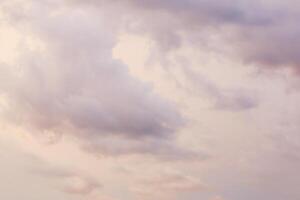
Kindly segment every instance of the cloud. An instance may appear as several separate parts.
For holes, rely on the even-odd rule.
[[[157,1],[145,0],[141,1],[133,0],[122,1],[118,0],[112,1],[96,1],[92,0],[86,1],[74,0],[73,2],[79,2],[83,4],[95,5],[99,7],[106,5],[117,7],[123,7],[121,14],[126,17],[127,29],[147,35],[154,39],[163,50],[162,52],[174,49],[182,45],[183,41],[189,41],[190,44],[211,50],[216,50],[211,45],[214,41],[211,36],[213,35],[223,40],[226,46],[221,48],[227,53],[233,50],[239,58],[247,63],[254,63],[270,69],[280,67],[290,67],[295,70],[298,71],[300,61],[298,56],[300,49],[298,36],[300,31],[299,24],[300,15],[294,7],[294,1],[281,2],[276,0],[272,1],[247,1],[237,2],[233,0],[226,0],[221,2],[216,0],[211,1],[205,0],[187,0],[189,1],[171,0]],[[130,9],[130,13],[125,11]]]
[[[263,69],[287,67],[297,71],[299,67],[299,18],[297,2],[262,1],[173,0],[125,0],[99,1],[45,0],[41,1],[25,0],[5,0],[0,2],[3,21],[19,34],[15,60],[0,64],[0,111],[1,123],[6,122],[13,126],[17,136],[24,135],[25,130],[33,134],[45,136],[46,143],[56,143],[62,135],[67,135],[79,142],[83,149],[95,155],[112,157],[117,159],[95,159],[83,154],[78,158],[69,160],[68,153],[79,153],[72,148],[55,148],[50,154],[46,148],[32,148],[32,151],[44,151],[40,155],[54,161],[80,165],[87,171],[108,175],[103,179],[112,181],[106,193],[113,193],[112,197],[131,198],[131,191],[138,195],[138,199],[200,199],[210,199],[211,195],[220,194],[213,200],[228,199],[238,200],[259,199],[294,199],[300,196],[298,188],[299,182],[298,170],[299,166],[299,117],[297,108],[299,98],[283,91],[286,83],[259,79],[230,81],[234,88],[220,88],[218,83],[207,77],[189,70],[189,66],[183,66],[187,85],[194,85],[197,91],[189,90],[190,94],[179,93],[180,101],[185,101],[186,107],[179,105],[185,115],[194,120],[181,137],[175,138],[185,121],[173,103],[166,100],[152,89],[151,85],[131,76],[127,67],[119,61],[112,58],[112,50],[115,46],[120,32],[132,31],[151,38],[157,45],[156,52],[159,56],[168,58],[169,53],[183,45],[191,45],[204,51],[216,51],[239,61],[254,64]],[[98,181],[79,172],[57,169],[49,169],[40,173],[59,182],[59,188],[67,194],[84,195],[77,198],[91,197],[102,187]],[[201,102],[191,100],[190,95],[198,92],[209,98],[209,104],[221,111],[214,112],[203,108]],[[205,159],[207,155],[189,150],[188,146],[197,149],[203,146],[216,158],[197,166],[192,161]],[[256,95],[238,85],[253,84],[264,100],[258,109]],[[152,173],[157,168],[161,169],[172,168],[186,173]],[[255,108],[254,112],[235,115],[222,111],[226,110],[237,111]],[[3,164],[24,162],[8,155],[3,150],[2,154],[9,158]],[[133,173],[116,173],[115,166],[133,169]],[[203,192],[207,186],[199,181],[200,175],[214,190]],[[27,184],[28,179],[13,178],[20,181],[17,185]],[[218,62],[221,78],[225,67]],[[147,162],[148,157],[155,157],[159,162]],[[279,127],[280,120],[290,123],[283,127]],[[184,161],[181,163],[167,163],[161,161]],[[185,148],[178,145],[176,139],[185,144]],[[132,183],[136,177],[140,178],[137,185]],[[231,78],[231,73],[224,73],[227,79]],[[57,151],[65,153],[56,158]],[[28,142],[24,146],[35,146]],[[123,156],[129,156],[123,160],[118,158]],[[179,194],[184,194],[189,197],[185,198]]]
[[[90,141],[83,146],[84,149],[89,152],[97,155],[100,157],[110,157],[137,156],[141,156],[144,158],[145,154],[151,158],[159,159],[157,160],[162,161],[202,161],[208,159],[209,155],[202,152],[198,152],[181,147],[177,146],[174,141],[168,140],[168,141],[156,139],[154,140],[144,140],[140,141],[136,140],[131,140],[111,138],[103,138],[99,140]]]
[[[223,200],[225,199],[220,196],[215,196],[210,199],[212,200]]]
[[[34,173],[39,174],[43,176],[44,177],[52,178],[57,180],[60,186],[56,186],[58,187],[64,192],[69,194],[78,195],[88,195],[102,187],[102,185],[95,179],[91,177],[85,176],[79,173],[61,168],[56,168],[52,167],[48,167],[40,169],[35,169],[31,171]]]
[[[58,1],[22,2],[18,4],[18,9],[23,15],[16,17],[15,2],[11,1],[3,10],[6,14],[6,19],[19,31],[24,33],[20,42],[19,57],[14,65],[0,64],[0,78],[6,82],[0,86],[0,94],[4,96],[9,104],[7,109],[2,113],[2,117],[36,134],[45,134],[53,139],[62,134],[70,134],[80,138],[84,141],[92,141],[105,135],[135,140],[142,140],[146,138],[152,138],[165,139],[174,137],[174,133],[183,125],[183,119],[174,105],[153,92],[150,86],[130,76],[127,67],[118,61],[112,58],[112,50],[116,42],[117,31],[113,20],[108,22],[110,16],[108,12],[98,12],[91,8],[82,9],[77,7],[70,7]],[[36,44],[40,48],[35,48],[32,43]]]
[[[251,50],[247,47],[248,43],[255,48],[260,48],[262,41],[254,41],[260,37],[245,37],[245,34],[249,34],[248,30],[258,30],[276,26],[278,17],[282,12],[276,13],[276,8],[270,7],[268,3],[263,4],[248,1],[237,4],[230,0],[221,3],[217,1],[195,1],[191,0],[183,2],[181,1],[150,1],[146,0],[142,1],[137,1],[133,0],[123,1],[80,1],[69,1],[72,2],[94,6],[100,9],[105,7],[117,9],[124,8],[118,14],[125,17],[126,21],[120,20],[121,28],[129,31],[133,31],[144,36],[148,36],[156,42],[159,52],[151,52],[156,55],[155,59],[164,59],[163,66],[171,71],[173,66],[169,66],[167,53],[184,45],[191,45],[197,48],[206,48],[209,50],[216,50],[220,45],[219,43],[215,48],[212,35],[222,40],[222,45],[227,45],[221,50],[228,51],[232,48],[239,54],[243,54],[241,59],[246,61],[263,63],[263,60],[249,58],[258,50]],[[186,76],[187,82],[191,81],[196,86],[193,90],[199,90],[210,98],[214,103],[213,107],[217,109],[236,111],[247,110],[258,106],[258,101],[252,91],[247,91],[242,88],[226,89],[221,89],[214,83],[205,77],[195,73],[188,65],[181,67],[184,74]],[[129,9],[131,12],[124,12]],[[266,53],[271,53],[267,49]],[[258,55],[264,55],[263,52]],[[271,48],[276,50],[277,48]]]
[[[136,194],[138,198],[147,199],[159,198],[166,199],[173,199],[180,194],[185,193],[190,193],[202,191],[207,190],[206,185],[191,177],[184,175],[176,173],[166,173],[168,174],[160,173],[162,174],[157,174],[151,177],[146,177],[140,180],[138,184],[134,188],[130,189]]]
[[[63,190],[67,193],[73,194],[84,195],[91,193],[95,188],[99,187],[98,183],[93,182],[87,179],[82,178],[77,176],[72,176],[74,177],[68,177],[66,180],[66,182]]]
[[[241,111],[250,109],[254,108],[258,106],[258,100],[255,95],[252,91],[248,91],[242,88],[234,89],[224,89],[220,88],[212,81],[203,75],[194,71],[188,67],[181,67],[183,73],[186,78],[185,84],[182,84],[185,90],[190,92],[191,95],[207,96],[213,104],[213,108],[221,110],[237,111]],[[188,87],[184,85],[186,85],[191,85]]]

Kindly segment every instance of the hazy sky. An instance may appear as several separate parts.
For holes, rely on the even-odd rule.
[[[282,1],[278,0],[0,0],[0,199],[7,200],[256,200],[300,200],[300,195],[300,122],[300,3],[295,0]]]

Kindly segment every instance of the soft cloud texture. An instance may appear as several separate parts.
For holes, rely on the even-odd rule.
[[[178,174],[159,174],[155,176],[157,177],[145,178],[140,181],[137,187],[132,189],[134,190],[138,196],[138,198],[147,199],[159,198],[168,199],[172,199],[176,198],[174,194],[183,193],[194,192],[206,190],[206,186],[193,178]]]
[[[298,103],[300,99],[298,69],[299,61],[298,55],[299,15],[298,2],[291,0],[284,2],[275,0],[259,1],[155,0],[89,0],[85,1],[77,0],[5,0],[0,2],[0,40],[3,44],[0,50],[0,123],[1,167],[0,195],[3,199],[48,200],[133,200],[137,199],[204,200],[280,200],[285,199],[298,200],[300,196],[297,186],[300,182],[297,170],[299,166],[299,114]],[[28,159],[27,154],[46,162],[44,164]],[[122,39],[122,35],[129,35],[132,39]]]
[[[297,70],[299,64],[299,60],[297,54],[299,54],[298,38],[299,32],[299,16],[295,7],[291,6],[294,2],[293,1],[283,2],[275,0],[273,1],[238,1],[231,0],[219,1],[193,0],[185,1],[175,0],[153,1],[149,0],[141,1],[132,0],[124,1],[84,1],[74,0],[73,2],[89,4],[95,5],[101,7],[108,4],[116,7],[121,6],[123,7],[122,13],[129,22],[127,27],[131,30],[147,34],[154,38],[163,49],[169,49],[177,48],[181,45],[183,41],[188,41],[196,45],[208,47],[208,49],[219,48],[212,45],[214,42],[214,38],[219,37],[226,41],[225,45],[230,46],[227,48],[221,47],[228,52],[233,50],[237,56],[240,56],[242,60],[248,63],[258,63],[263,66],[274,67],[280,66],[291,67]],[[124,11],[129,8],[129,12]]]
[[[53,168],[49,168],[48,166],[48,169],[33,169],[32,171],[37,174],[39,174],[43,176],[48,178],[57,179],[59,182],[61,186],[57,186],[57,187],[61,187],[61,190],[66,193],[77,195],[87,195],[100,188],[101,188],[101,186],[99,182],[93,178],[82,175],[76,172],[69,171],[65,169]]]
[[[138,156],[140,154],[143,156],[148,156],[151,158],[155,158],[161,161],[194,161],[196,162],[205,160],[209,158],[209,154],[202,152],[195,152],[191,150],[185,149],[175,145],[173,141],[162,141],[157,139],[153,140],[141,140],[143,141],[121,139],[111,138],[106,138],[104,139],[91,141],[85,144],[83,147],[87,152],[93,153],[101,157],[103,156],[110,157],[134,156]]]
[[[130,77],[125,66],[112,58],[112,49],[115,42],[114,38],[115,31],[113,27],[109,28],[109,24],[104,20],[108,17],[93,11],[83,12],[77,8],[69,8],[61,6],[55,2],[47,4],[40,2],[26,7],[26,3],[19,5],[25,16],[20,19],[15,17],[14,13],[8,12],[8,20],[15,24],[18,29],[25,32],[23,39],[26,43],[32,36],[40,43],[41,49],[27,50],[21,51],[19,63],[14,66],[1,65],[1,79],[6,81],[1,86],[1,91],[9,105],[3,115],[34,132],[46,132],[52,134],[72,133],[85,139],[92,139],[104,135],[117,135],[133,139],[152,137],[167,138],[172,136],[174,131],[182,125],[182,119],[172,104],[164,100],[152,92],[150,86]],[[59,12],[66,8],[69,12]]]

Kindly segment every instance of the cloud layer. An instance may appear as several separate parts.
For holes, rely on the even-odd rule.
[[[96,200],[100,199],[127,200],[137,199],[234,200],[299,199],[300,195],[297,186],[300,182],[297,170],[299,166],[299,113],[298,104],[300,100],[299,87],[293,87],[299,84],[299,12],[298,2],[291,0],[285,2],[274,0],[260,1],[210,0],[63,0],[5,0],[0,2],[0,41],[4,43],[4,50],[0,49],[0,110],[1,144],[6,147],[0,153],[3,168],[0,172],[6,179],[0,181],[0,194],[3,199],[10,199],[13,193],[28,194],[28,199]],[[37,170],[29,175],[27,171],[28,163],[36,170],[40,164],[24,157],[29,154],[47,162],[45,170]],[[18,186],[7,186],[7,176]],[[146,43],[140,46],[121,44],[126,43]],[[126,34],[132,36],[130,40],[119,38]],[[44,190],[36,189],[34,181]],[[120,56],[114,56],[117,46]],[[48,189],[51,184],[56,185],[54,190]],[[10,150],[23,153],[11,154]],[[35,195],[30,191],[38,191]]]
[[[122,13],[127,22],[127,27],[131,30],[147,34],[156,40],[159,45],[165,49],[179,48],[183,41],[188,41],[193,44],[215,48],[212,44],[211,36],[222,38],[229,47],[221,47],[227,51],[234,50],[235,54],[248,63],[256,63],[270,68],[280,66],[291,67],[297,71],[299,64],[298,54],[300,49],[297,35],[299,35],[299,15],[296,8],[292,6],[294,1],[285,2],[275,1],[246,1],[238,2],[233,0],[219,1],[194,0],[184,1],[176,0],[152,1],[148,0],[140,1],[131,0],[125,1],[84,1],[74,0],[73,2],[81,3],[103,7],[108,4],[117,7],[123,7]],[[126,9],[131,10],[126,13]]]
[[[20,58],[18,63],[14,66],[1,65],[1,79],[6,81],[0,87],[1,94],[5,96],[10,104],[3,116],[9,116],[11,120],[38,132],[71,133],[86,139],[101,137],[105,135],[117,135],[127,138],[134,139],[151,137],[166,138],[171,137],[176,129],[182,125],[182,120],[180,115],[172,104],[163,99],[153,92],[150,85],[141,82],[130,76],[125,65],[112,58],[112,49],[115,43],[115,31],[106,20],[107,16],[93,11],[85,12],[77,8],[69,8],[54,3],[54,5],[40,2],[26,8],[26,3],[20,5],[20,11],[25,15],[20,19],[8,11],[8,20],[16,24],[19,30],[25,32],[23,39],[27,43],[31,36],[37,40],[42,49],[29,50],[26,45],[24,51],[20,51]],[[60,12],[65,8],[69,12]]]

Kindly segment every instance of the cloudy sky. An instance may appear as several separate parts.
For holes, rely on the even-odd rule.
[[[300,3],[294,0],[69,0],[0,0],[0,199],[13,200],[217,200],[299,200],[300,168],[300,51]]]

